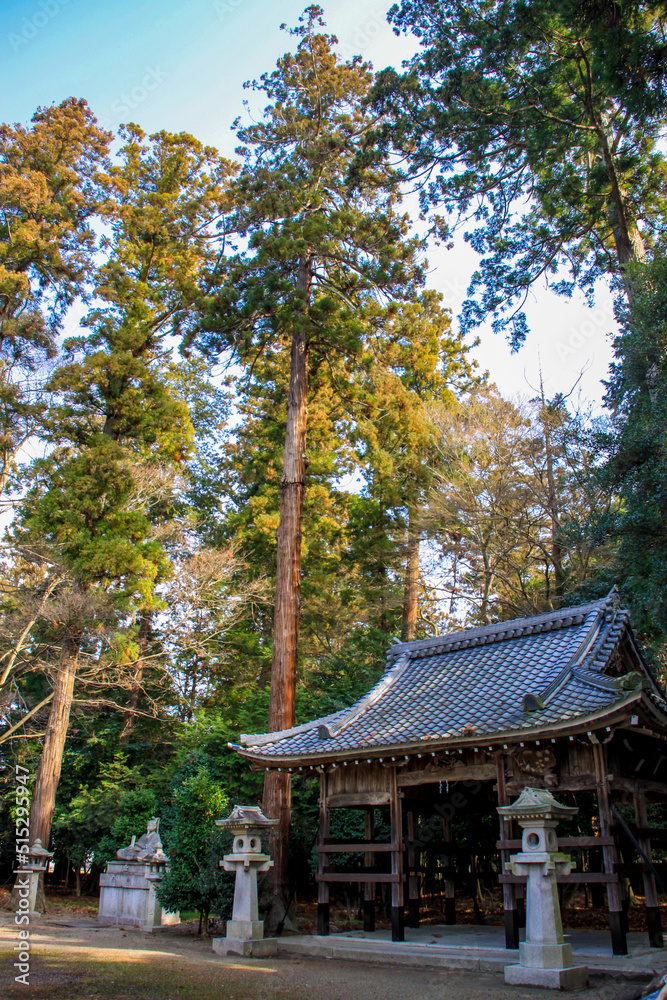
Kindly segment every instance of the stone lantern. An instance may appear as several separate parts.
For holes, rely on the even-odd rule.
[[[574,816],[579,810],[575,807],[567,807],[557,802],[547,789],[525,787],[514,805],[498,807],[498,813],[506,819],[517,820],[523,831],[521,852],[512,856],[505,866],[508,873],[527,876],[526,899],[526,941],[519,944],[520,960],[518,965],[505,966],[505,982],[513,984],[528,984],[564,990],[584,989],[588,983],[588,969],[583,966],[573,966],[571,945],[564,943],[556,875],[570,873],[572,866],[570,857],[559,852],[556,831],[559,819]]]
[[[268,819],[259,807],[236,805],[227,819],[215,821],[218,827],[231,833],[234,839],[232,853],[225,856],[220,863],[227,872],[235,872],[236,876],[232,919],[227,921],[226,937],[213,939],[213,950],[222,955],[235,954],[247,957],[267,957],[277,954],[276,939],[263,939],[263,921],[259,919],[258,910],[257,875],[270,869],[274,865],[269,855],[262,853],[261,838],[278,824],[278,820]]]
[[[27,852],[27,861],[21,865],[20,871],[22,875],[27,874],[29,881],[29,890],[28,894],[29,906],[29,914],[37,916],[42,915],[36,909],[37,898],[40,875],[47,870],[48,863],[53,854],[45,849],[42,844],[41,838],[37,838]]]

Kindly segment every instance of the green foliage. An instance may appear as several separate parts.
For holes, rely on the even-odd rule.
[[[583,415],[569,412],[561,396],[548,402],[543,396],[521,407],[502,397],[494,387],[484,387],[448,407],[433,410],[439,456],[424,513],[424,528],[442,549],[451,597],[450,611],[476,624],[534,613],[599,597],[610,589],[608,575],[614,553],[599,531],[599,522],[612,503],[609,488],[600,482],[598,474],[604,455],[593,429]]]
[[[374,105],[384,116],[361,162],[373,162],[375,145],[397,147],[409,159],[411,172],[421,182],[423,207],[443,209],[449,215],[434,222],[442,237],[448,235],[452,225],[473,223],[465,236],[482,258],[463,308],[463,328],[475,327],[491,314],[495,331],[505,330],[516,347],[528,332],[523,306],[531,284],[544,277],[559,294],[570,295],[576,285],[592,296],[596,280],[605,274],[618,278],[627,262],[643,253],[636,223],[641,222],[644,239],[662,228],[665,201],[665,160],[658,141],[664,126],[665,98],[661,3],[579,3],[545,0],[446,0],[403,0],[392,7],[390,17],[397,30],[414,33],[421,46],[402,75],[390,69],[380,74],[374,93]]]
[[[131,837],[145,831],[148,819],[156,812],[156,789],[146,785],[146,778],[139,767],[128,767],[123,752],[117,752],[111,761],[101,763],[93,781],[80,785],[77,792],[59,808],[54,819],[54,839],[57,850],[82,865],[89,856],[101,870],[105,863],[115,857],[116,850],[129,844]]]
[[[358,57],[345,62],[334,52],[335,38],[317,31],[323,24],[321,7],[310,6],[290,34],[299,39],[296,51],[279,58],[276,70],[245,86],[263,93],[269,101],[260,122],[238,127],[244,166],[231,191],[237,209],[229,224],[247,241],[248,250],[231,257],[211,303],[205,342],[209,350],[232,349],[243,362],[251,362],[267,346],[284,345],[295,323],[304,323],[312,365],[337,355],[355,357],[367,333],[368,319],[360,312],[366,300],[383,295],[409,300],[424,278],[416,256],[420,243],[409,234],[409,219],[394,210],[399,197],[397,177],[386,157],[378,166],[359,172],[351,189],[347,176],[361,138],[372,125],[373,117],[363,104],[372,80],[371,68]],[[298,269],[301,260],[308,260],[315,294],[304,297],[304,290],[296,286]]]
[[[635,622],[658,654],[664,672],[667,629],[667,595],[665,589],[667,570],[667,539],[664,513],[667,506],[667,312],[664,290],[667,279],[667,258],[661,249],[651,262],[632,271],[632,308],[621,306],[619,310],[620,333],[614,342],[615,361],[611,368],[606,401],[612,412],[611,429],[605,440],[610,452],[604,475],[617,494],[618,500],[604,525],[618,544],[618,575],[624,597],[629,601]]]
[[[100,129],[85,102],[71,98],[56,106],[37,109],[29,127],[0,125],[0,294],[0,492],[4,491],[23,445],[39,428],[47,407],[43,367],[56,352],[56,338],[66,311],[78,296],[87,294],[86,283],[98,244],[90,218],[96,213],[103,196],[99,173],[105,165],[111,134]]]
[[[194,910],[200,913],[200,930],[210,911],[227,918],[233,892],[230,877],[220,870],[218,862],[229,843],[215,828],[215,822],[228,807],[228,798],[220,786],[214,780],[205,766],[193,756],[188,758],[174,778],[171,789],[170,803],[165,813],[164,847],[170,859],[169,869],[156,889],[158,898],[167,911]]]

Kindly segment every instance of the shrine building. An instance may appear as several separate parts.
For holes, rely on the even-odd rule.
[[[504,873],[504,863],[521,844],[510,822],[499,818],[495,808],[513,801],[526,786],[549,788],[555,796],[579,808],[587,828],[560,831],[559,848],[576,858],[576,869],[558,881],[583,885],[594,899],[605,891],[613,954],[627,954],[628,878],[645,900],[646,925],[651,946],[662,947],[658,888],[667,868],[653,860],[652,843],[667,839],[664,829],[650,827],[647,810],[651,802],[667,800],[667,701],[638,646],[629,618],[614,589],[607,598],[584,605],[391,646],[384,675],[370,692],[353,706],[289,730],[242,737],[238,752],[256,767],[318,772],[320,779],[320,822],[317,848],[318,934],[329,934],[329,895],[335,882],[363,885],[365,930],[374,930],[378,889],[391,894],[392,940],[404,940],[404,926],[419,926],[421,898],[429,887],[429,858],[437,851],[446,925],[457,921],[457,891],[474,876],[476,829],[493,822],[495,844],[484,862],[502,888],[506,947],[518,948],[524,878]],[[344,843],[329,836],[332,809],[363,810],[365,839]],[[331,863],[336,854],[356,857],[356,864],[345,871]],[[455,832],[465,820],[467,849],[462,855]],[[380,814],[388,820],[389,839],[375,836]]]

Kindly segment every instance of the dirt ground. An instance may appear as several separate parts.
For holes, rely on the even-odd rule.
[[[29,985],[14,983],[13,949],[18,940],[12,914],[0,913],[0,997],[32,1000],[242,1000],[448,1000],[547,1000],[552,991],[505,986],[501,975],[446,972],[383,967],[378,965],[304,959],[245,960],[220,958],[212,953],[210,940],[197,938],[192,924],[150,934],[119,928],[98,928],[92,918],[71,913],[53,912],[30,925],[31,964]],[[636,1000],[642,985],[601,977],[585,992],[557,994],[565,1000]]]

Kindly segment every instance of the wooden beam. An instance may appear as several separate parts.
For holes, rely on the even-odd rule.
[[[376,807],[389,805],[391,797],[390,792],[367,791],[369,792],[352,792],[329,795],[326,800],[326,805],[330,808],[353,808],[358,807],[362,808],[372,806]]]
[[[559,792],[594,791],[597,786],[595,775],[591,774],[582,774],[580,775],[565,775],[560,778],[558,785],[549,789],[556,797]],[[513,780],[506,783],[506,791],[509,796],[516,796],[520,794],[522,790],[534,780],[527,776],[523,780]]]
[[[394,843],[380,842],[328,842],[317,845],[316,851],[323,854],[365,852],[391,852],[399,850],[399,845]]]
[[[397,776],[397,786],[402,788],[446,781],[452,782],[464,780],[492,780],[496,778],[496,766],[492,764],[469,764],[457,763],[452,767],[436,767],[404,772]]]
[[[659,828],[644,826],[638,826],[633,829],[633,832],[637,838],[647,838],[661,840],[667,840],[667,828]]]
[[[650,794],[654,794],[667,797],[667,784],[641,779],[628,778],[614,775],[610,775],[609,780],[614,787],[633,794],[637,791]]]
[[[581,774],[560,775],[557,788],[552,790],[555,795],[560,791],[576,791],[595,790],[596,786],[596,777],[594,773],[585,773]]]
[[[400,882],[402,877],[398,874],[394,873],[380,873],[364,871],[354,872],[325,872],[316,874],[316,881],[321,884],[326,883],[390,883],[395,884]]]

